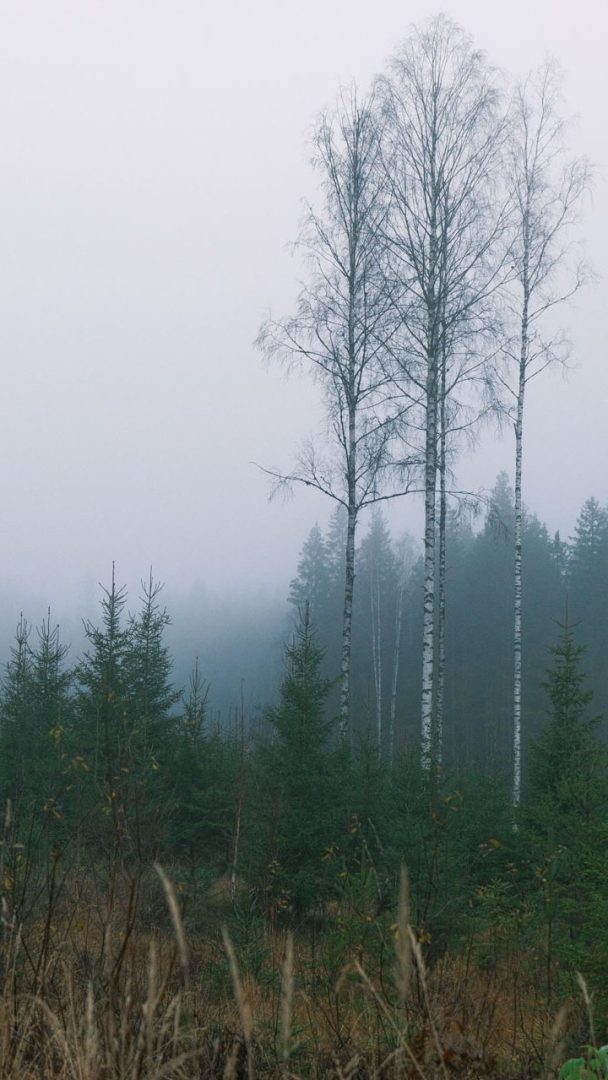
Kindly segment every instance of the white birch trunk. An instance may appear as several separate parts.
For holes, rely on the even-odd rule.
[[[348,509],[348,516],[346,548],[344,595],[342,629],[342,647],[340,685],[339,727],[340,736],[344,739],[348,737],[350,726],[351,692],[352,619],[355,567],[355,541],[357,514],[355,507],[351,504]]]
[[[425,495],[424,574],[423,646],[422,653],[421,732],[421,756],[423,767],[430,771],[432,766],[433,748],[433,696],[435,664],[435,586],[436,540],[436,430],[437,409],[435,368],[432,360],[427,381],[426,432]]]
[[[443,754],[443,742],[445,667],[446,596],[446,531],[447,509],[446,480],[446,388],[445,357],[442,364],[441,385],[439,475],[440,491],[439,528],[438,605],[438,646],[436,702],[436,721],[434,754],[437,765],[441,765]]]
[[[503,166],[504,123],[496,107],[492,74],[459,29],[441,16],[431,22],[428,30],[409,39],[395,60],[387,96],[388,114],[397,131],[393,138],[389,129],[386,165],[397,230],[392,242],[405,271],[402,281],[410,315],[403,318],[406,335],[411,333],[416,357],[416,386],[424,380],[424,498],[425,506],[422,667],[421,684],[421,760],[423,768],[432,773],[437,746],[436,703],[438,651],[436,606],[438,582],[436,515],[438,456],[438,379],[442,348],[442,323],[457,329],[462,342],[461,355],[469,353],[465,341],[474,331],[478,314],[485,325],[486,311],[500,282],[505,214],[495,195],[494,181]],[[468,380],[465,361],[457,379]],[[420,361],[426,370],[420,377]]]
[[[514,667],[513,698],[513,779],[512,798],[514,807],[519,806],[521,797],[522,765],[521,754],[522,682],[522,618],[523,596],[522,565],[522,527],[523,521],[522,492],[523,423],[528,351],[528,322],[529,300],[528,289],[524,285],[524,300],[522,316],[521,350],[515,428],[515,472],[514,495],[514,626],[513,645]]]
[[[521,292],[519,360],[514,424],[515,442],[514,542],[513,703],[513,805],[517,808],[521,799],[522,769],[522,611],[523,607],[522,552],[523,513],[522,476],[524,401],[527,383],[563,354],[560,336],[546,338],[539,331],[539,319],[575,294],[588,277],[584,265],[569,260],[572,238],[569,234],[580,212],[580,200],[589,187],[589,169],[584,159],[567,159],[562,136],[564,125],[557,108],[560,95],[559,77],[549,61],[518,89],[515,134],[511,149],[511,183],[518,213],[515,269]]]
[[[430,188],[432,202],[430,210],[429,269],[427,300],[427,348],[425,464],[424,587],[421,710],[421,759],[424,770],[434,772],[435,737],[433,708],[434,702],[436,652],[435,593],[436,571],[436,506],[437,450],[439,332],[441,307],[437,293],[440,274],[440,259],[446,256],[438,247],[438,216],[435,151],[436,132],[433,131],[430,168]]]

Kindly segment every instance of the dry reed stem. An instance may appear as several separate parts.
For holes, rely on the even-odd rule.
[[[244,993],[240,977],[236,956],[227,928],[223,926],[222,935],[224,944],[229,961],[235,996],[243,1029],[247,1055],[248,1079],[253,1080],[252,1037],[252,1023],[251,1010]]]
[[[290,931],[287,936],[284,962],[282,968],[280,1015],[280,1034],[281,1056],[283,1071],[285,1071],[291,1052],[291,1022],[294,988],[294,949],[293,936]]]
[[[594,1021],[592,1001],[586,980],[580,972],[576,970],[576,975],[582,994],[585,1003],[589,1024],[590,1041],[592,1046],[597,1046]]]
[[[184,979],[184,986],[189,987],[189,967],[188,954],[185,935],[179,907],[176,897],[174,888],[160,864],[155,861],[154,868],[162,883],[164,889],[172,920],[176,937]]]
[[[409,893],[407,873],[406,868],[402,864],[400,874],[400,883],[398,903],[397,923],[395,941],[396,966],[395,971],[395,984],[401,1007],[404,1012],[409,991],[411,976],[411,953],[409,931]]]
[[[422,987],[426,1010],[439,1061],[445,1080],[449,1080],[449,1074],[445,1062],[444,1054],[441,1045],[431,1008],[426,977],[426,971],[421,949],[418,941],[411,927],[409,927],[409,935]]]
[[[153,1021],[158,1004],[157,985],[157,949],[154,941],[152,939],[150,946],[148,969],[148,991],[146,1000],[143,1006],[144,1026],[146,1045],[146,1052],[149,1060],[151,1057],[154,1038]]]
[[[237,1066],[239,1050],[238,1043],[234,1042],[230,1053],[227,1057],[223,1074],[223,1080],[236,1080],[237,1072]]]
[[[547,1076],[550,1077],[555,1073],[563,1056],[564,1046],[562,1038],[566,1030],[566,1023],[568,1011],[567,1006],[563,1005],[559,1010],[555,1017],[550,1034],[547,1052],[547,1061],[548,1067]]]
[[[98,1058],[99,1048],[97,1027],[95,1021],[94,998],[92,985],[89,983],[87,989],[87,995],[85,1017],[85,1033],[84,1044],[85,1076],[93,1076],[93,1067]]]
[[[359,962],[355,960],[354,967],[367,986],[390,1025],[421,1079],[422,1080],[427,1080],[426,1076],[405,1037],[404,1033],[396,1023],[394,1018],[386,1003],[373,985],[369,977]]]

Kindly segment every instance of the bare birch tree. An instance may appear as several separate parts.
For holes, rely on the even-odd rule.
[[[514,209],[514,239],[511,251],[513,277],[506,293],[506,305],[513,332],[505,350],[514,378],[499,373],[513,423],[515,439],[514,525],[513,728],[513,773],[512,796],[514,806],[520,803],[522,770],[521,749],[522,693],[522,526],[523,522],[522,497],[524,409],[528,384],[551,364],[566,359],[568,344],[563,332],[555,330],[551,315],[553,309],[573,296],[583,284],[588,273],[584,265],[577,261],[573,242],[584,193],[589,189],[590,169],[585,159],[568,157],[565,145],[565,123],[559,112],[560,78],[555,62],[549,61],[517,88],[514,100],[510,145],[508,178]]]
[[[405,393],[421,402],[423,439],[420,448],[424,463],[424,601],[421,712],[421,745],[423,762],[430,770],[439,754],[434,698],[437,659],[436,636],[436,506],[442,361],[446,347],[458,339],[463,355],[465,341],[474,341],[488,324],[488,306],[500,282],[503,264],[500,254],[507,215],[495,196],[505,128],[494,74],[462,29],[441,15],[423,30],[414,29],[392,62],[389,77],[380,81],[385,116],[384,161],[391,198],[391,211],[386,237],[395,279],[391,293],[399,305],[403,334],[393,353],[395,378],[405,378]]]
[[[257,340],[267,355],[275,355],[286,362],[305,361],[323,387],[328,421],[325,439],[317,438],[306,446],[294,470],[288,473],[266,469],[279,485],[298,483],[314,488],[344,507],[347,515],[340,685],[340,734],[347,735],[350,721],[352,616],[355,573],[355,536],[361,510],[397,492],[384,489],[392,467],[391,448],[394,432],[391,389],[381,357],[394,330],[394,311],[387,295],[382,239],[387,211],[386,193],[380,164],[380,137],[377,114],[372,104],[358,104],[355,92],[348,99],[342,96],[335,116],[322,118],[315,139],[315,163],[321,174],[325,199],[322,213],[309,212],[299,244],[308,259],[309,279],[300,296],[295,316],[283,322],[266,321]]]

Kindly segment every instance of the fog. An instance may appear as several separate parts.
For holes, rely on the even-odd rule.
[[[330,507],[304,490],[289,502],[268,502],[268,481],[251,462],[287,467],[302,439],[322,422],[317,391],[308,380],[265,367],[251,344],[266,310],[287,314],[297,292],[298,267],[286,245],[296,237],[304,198],[315,194],[308,141],[315,116],[334,99],[338,86],[355,78],[364,88],[413,22],[436,12],[436,4],[343,0],[228,2],[129,0],[24,0],[0,8],[0,125],[4,160],[0,176],[0,345],[3,369],[0,417],[3,507],[0,538],[5,616],[29,604],[35,619],[49,603],[68,620],[77,607],[91,614],[99,578],[107,580],[115,559],[119,578],[133,589],[150,564],[177,599],[204,585],[206,597],[284,595],[303,539],[316,518],[325,523]],[[572,371],[550,374],[530,387],[526,436],[525,498],[551,528],[571,532],[580,503],[591,493],[606,500],[605,417],[607,383],[603,298],[608,240],[605,14],[588,0],[570,6],[550,0],[515,0],[509,6],[461,0],[446,7],[498,66],[517,76],[552,53],[564,66],[567,110],[580,118],[569,139],[574,150],[588,154],[597,167],[594,199],[584,219],[588,254],[600,278],[564,316],[573,342]],[[490,435],[460,469],[463,485],[490,488],[499,469],[511,467],[511,440]],[[420,531],[419,506],[404,502],[392,511],[394,527]]]

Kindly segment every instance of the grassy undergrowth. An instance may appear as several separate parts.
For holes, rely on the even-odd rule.
[[[534,957],[498,949],[482,935],[467,942],[460,951],[434,957],[410,925],[406,878],[402,875],[397,909],[379,915],[353,906],[352,897],[310,914],[292,931],[259,913],[254,897],[242,883],[221,879],[203,888],[178,867],[131,871],[118,860],[96,869],[82,867],[75,857],[67,867],[58,853],[50,851],[44,863],[29,865],[20,850],[5,851],[2,872],[2,992],[0,1002],[0,1076],[9,1080],[49,1077],[70,1080],[218,1077],[336,1077],[528,1077],[555,1076],[566,1058],[589,1038],[588,1019],[577,997],[549,1009],[540,992]]]

